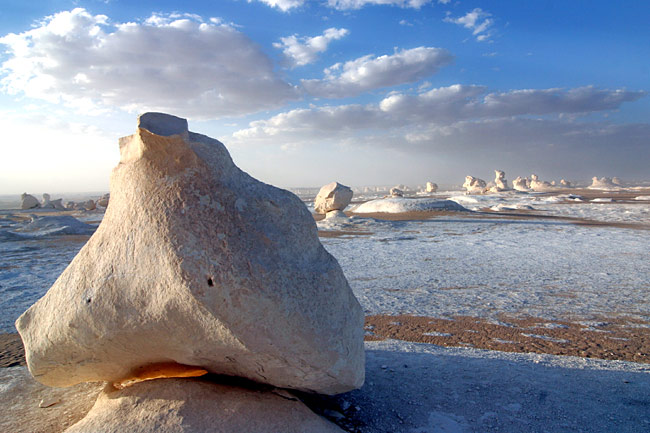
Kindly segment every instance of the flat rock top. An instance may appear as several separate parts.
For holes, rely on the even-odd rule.
[[[188,133],[188,123],[186,119],[163,113],[153,112],[149,112],[141,115],[138,119],[138,127],[145,129],[153,133],[161,136],[182,135]]]

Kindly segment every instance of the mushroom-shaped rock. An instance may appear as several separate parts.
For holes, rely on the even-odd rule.
[[[462,187],[466,189],[467,194],[481,194],[485,191],[486,187],[486,183],[484,180],[470,176],[466,176],[465,182]]]
[[[426,192],[430,193],[435,192],[438,190],[438,185],[434,183],[430,182],[427,182],[425,188]]]
[[[394,187],[390,189],[389,194],[392,197],[403,197],[404,193],[402,189],[395,187]]]
[[[50,194],[46,193],[45,192],[42,196],[42,200],[41,207],[44,208],[54,208],[54,206],[51,202],[51,198]]]
[[[353,192],[352,189],[337,182],[331,182],[321,188],[315,199],[314,208],[316,213],[324,214],[331,211],[337,210],[342,211],[349,205],[353,196]]]
[[[29,209],[38,208],[41,206],[39,201],[33,196],[29,194],[25,193],[24,192],[21,196],[21,209]]]
[[[27,310],[15,323],[24,342],[28,367],[37,380],[50,386],[66,386],[85,381],[122,381],[140,367],[167,361],[203,368],[211,372],[247,378],[281,387],[331,394],[347,391],[361,386],[364,380],[363,313],[338,263],[320,243],[314,218],[296,195],[257,181],[236,167],[221,142],[187,130],[186,121],[169,115],[143,114],[136,134],[120,139],[120,162],[111,175],[111,202],[99,227],[43,298]]]
[[[495,170],[495,187],[500,191],[504,191],[509,189],[507,180],[505,178],[505,172],[500,170]]]

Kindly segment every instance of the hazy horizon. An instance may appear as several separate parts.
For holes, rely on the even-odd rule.
[[[0,195],[39,191],[107,191],[110,172],[119,160],[117,138],[134,133],[138,114],[148,111],[162,111],[189,119],[190,130],[222,140],[240,168],[262,181],[284,188],[316,187],[335,180],[352,186],[375,185],[462,184],[466,174],[492,181],[494,169],[504,170],[508,180],[535,173],[545,180],[587,181],[593,177],[615,177],[632,182],[650,179],[650,136],[648,84],[650,73],[650,34],[645,17],[650,16],[650,3],[618,6],[606,1],[548,2],[542,4],[514,1],[378,0],[227,0],[211,6],[198,1],[125,4],[118,1],[66,0],[23,8],[19,3],[6,5],[0,18],[0,126],[4,133],[0,155]]]

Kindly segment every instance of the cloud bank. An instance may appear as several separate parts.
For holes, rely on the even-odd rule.
[[[442,67],[452,63],[453,57],[446,49],[427,47],[418,47],[412,49],[402,50],[392,55],[385,55],[377,57],[370,55],[365,56],[343,63],[338,63],[324,70],[325,75],[324,79],[309,79],[301,81],[303,87],[309,94],[320,97],[333,98],[339,98],[355,96],[367,91],[401,84],[414,82],[434,74]]]
[[[299,97],[296,89],[275,75],[272,62],[253,41],[233,27],[213,18],[205,22],[196,15],[153,15],[143,22],[113,23],[105,15],[92,15],[81,7],[47,17],[34,29],[18,34],[8,34],[0,39],[0,44],[6,45],[10,56],[2,65],[4,76],[1,83],[5,92],[72,106],[86,111],[118,107],[131,111],[166,111],[197,118],[215,118],[249,113],[280,106],[287,101]]]

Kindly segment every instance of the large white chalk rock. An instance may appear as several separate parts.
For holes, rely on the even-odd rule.
[[[392,187],[389,191],[390,198],[391,197],[403,197],[404,195],[404,191],[401,189],[397,187]]]
[[[315,199],[314,208],[316,213],[324,214],[328,212],[336,210],[343,211],[349,204],[353,196],[353,192],[352,189],[337,182],[331,182],[320,189]]]
[[[494,185],[490,188],[490,192],[499,192],[509,190],[508,183],[506,179],[505,178],[505,172],[500,170],[495,170],[495,176]]]
[[[485,191],[486,187],[486,183],[484,180],[470,176],[466,176],[463,186],[466,190],[466,194],[481,194]]]
[[[26,210],[24,209],[29,209],[38,208],[41,206],[39,201],[33,196],[29,194],[25,193],[24,192],[21,196],[21,209]]]
[[[313,216],[295,194],[257,181],[234,165],[225,147],[216,140],[188,131],[185,119],[150,112],[141,116],[137,134],[120,139],[121,160],[111,175],[111,202],[98,229],[46,294],[15,322],[24,342],[28,367],[36,379],[50,386],[67,386],[86,381],[117,381],[131,375],[139,367],[161,361],[203,367],[211,372],[244,377],[276,386],[330,394],[344,392],[361,386],[364,380],[363,313],[337,261],[321,246]]]
[[[95,404],[83,419],[65,430],[65,433],[142,433],[159,432],[174,433],[239,432],[262,433],[344,433],[339,427],[314,413],[298,399],[277,395],[270,391],[261,391],[190,379],[158,379],[140,383],[118,391],[107,388],[100,394]]]
[[[425,188],[426,192],[430,193],[435,192],[438,190],[438,185],[434,183],[430,182],[427,182]]]

